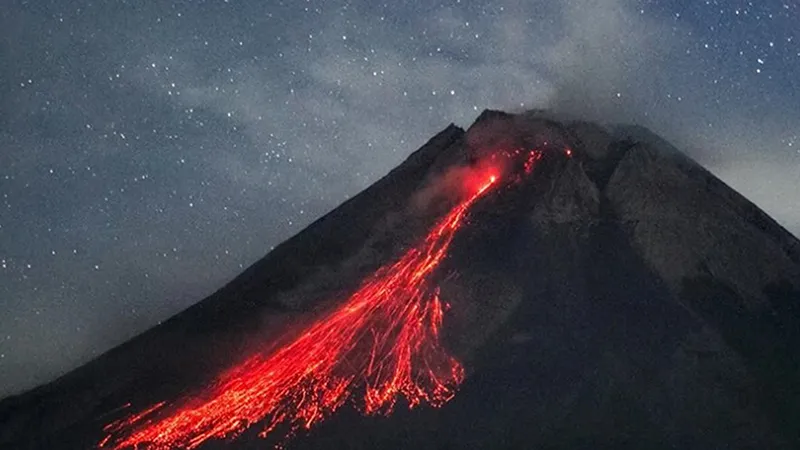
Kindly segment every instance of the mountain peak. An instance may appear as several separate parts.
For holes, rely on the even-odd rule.
[[[287,444],[305,448],[572,448],[589,446],[608,448],[797,448],[800,438],[796,425],[800,419],[800,242],[769,217],[668,142],[643,127],[596,124],[538,109],[517,114],[485,110],[466,131],[451,124],[380,180],[289,239],[208,298],[170,320],[46,386],[0,403],[0,449],[119,448],[162,436],[143,425],[163,423],[166,430],[179,429],[189,405],[206,412],[197,418],[217,432],[197,437],[191,429],[177,441],[199,448],[262,448],[265,427],[281,427],[279,419],[300,412],[309,425],[292,428],[296,436]],[[265,396],[255,387],[272,386],[273,360],[300,364],[279,380],[289,394],[261,415],[236,415],[238,402],[223,422],[213,422],[217,398],[238,399],[249,405]],[[327,337],[352,323],[365,325],[348,335],[341,357],[305,365],[304,354],[328,354]],[[340,377],[296,378],[304,383],[326,381],[310,392],[290,383],[294,373],[317,373],[319,366]],[[401,361],[385,370],[396,370],[402,387],[386,381],[383,361]],[[385,405],[387,417],[374,417],[369,405]],[[364,309],[381,314],[344,320]],[[240,399],[235,386],[256,386]],[[397,342],[417,342],[396,354]]]

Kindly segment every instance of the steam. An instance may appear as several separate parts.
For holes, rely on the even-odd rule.
[[[447,203],[451,203],[455,200],[463,198],[476,190],[476,188],[485,182],[487,173],[493,170],[498,173],[502,172],[502,167],[498,165],[492,167],[486,160],[480,160],[474,165],[459,165],[448,168],[444,173],[435,175],[427,184],[414,195],[410,202],[411,213],[427,214],[433,210],[436,210]]]
[[[649,115],[648,107],[653,105],[663,93],[660,87],[662,74],[670,71],[666,64],[677,51],[681,43],[672,27],[641,15],[628,0],[590,0],[582,2],[561,2],[561,28],[565,33],[557,42],[543,49],[541,57],[547,76],[552,80],[554,91],[546,106],[559,113],[599,122],[629,122],[640,121]]]

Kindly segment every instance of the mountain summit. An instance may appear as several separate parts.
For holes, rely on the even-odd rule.
[[[614,448],[688,449],[729,448],[799,449],[800,443],[800,242],[767,215],[663,139],[639,126],[603,126],[534,110],[517,115],[485,110],[467,131],[451,124],[379,181],[282,244],[214,294],[171,319],[47,385],[0,402],[0,449],[108,449],[137,448],[259,449],[278,444],[293,448],[543,449]]]

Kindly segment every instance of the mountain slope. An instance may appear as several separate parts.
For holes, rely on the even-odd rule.
[[[800,357],[795,350],[800,343],[800,243],[772,219],[682,153],[646,129],[622,126],[610,129],[537,111],[516,115],[486,110],[467,131],[450,125],[387,176],[278,247],[216,293],[172,319],[52,383],[0,403],[0,447],[19,449],[92,448],[104,435],[102,426],[128,414],[119,408],[129,402],[138,409],[204,386],[223,370],[331,300],[349,295],[362,279],[415,243],[454,202],[449,173],[478,164],[499,150],[536,149],[543,155],[529,176],[476,202],[437,273],[437,284],[450,307],[444,319],[443,342],[465,367],[467,377],[456,396],[440,409],[398,407],[390,417],[366,417],[347,407],[288,443],[299,448],[747,448],[797,448],[800,442]],[[256,426],[234,441],[211,441],[200,448],[265,448]]]

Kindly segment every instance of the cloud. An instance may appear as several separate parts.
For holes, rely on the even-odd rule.
[[[633,122],[650,127],[707,165],[721,159],[741,160],[741,168],[756,154],[776,154],[786,164],[797,169],[797,162],[780,156],[779,150],[795,132],[779,114],[749,123],[721,107],[695,71],[703,65],[699,56],[687,51],[693,30],[669,17],[659,17],[630,0],[551,1],[513,2],[477,17],[462,9],[444,8],[399,23],[364,14],[344,20],[313,20],[297,27],[294,33],[299,40],[305,26],[312,36],[305,52],[295,44],[281,44],[274,50],[285,56],[283,65],[266,69],[248,59],[221,75],[199,80],[197,85],[185,88],[182,98],[188,107],[208,109],[246,131],[253,145],[249,151],[219,150],[213,156],[217,170],[257,191],[275,176],[268,170],[256,170],[256,162],[271,165],[252,150],[268,154],[276,147],[294,161],[297,175],[326,182],[311,187],[329,192],[333,199],[343,199],[359,191],[403,160],[404,156],[452,121],[467,127],[484,107],[518,112],[530,108],[550,108],[568,115],[606,123]],[[793,180],[779,175],[773,185],[777,192],[790,192]],[[744,195],[761,195],[754,187],[742,185]],[[358,31],[372,29],[375,21],[381,20],[381,33]],[[187,61],[184,73],[196,73],[197,68]],[[780,140],[764,141],[775,132],[784,137]]]
[[[661,74],[670,70],[667,63],[682,43],[673,27],[642,15],[632,7],[632,3],[622,0],[591,0],[582,2],[563,2],[560,24],[564,34],[557,42],[542,49],[541,58],[543,65],[556,86],[555,95],[550,99],[549,106],[561,112],[600,122],[618,122],[641,121],[647,105],[663,94],[659,88]]]

